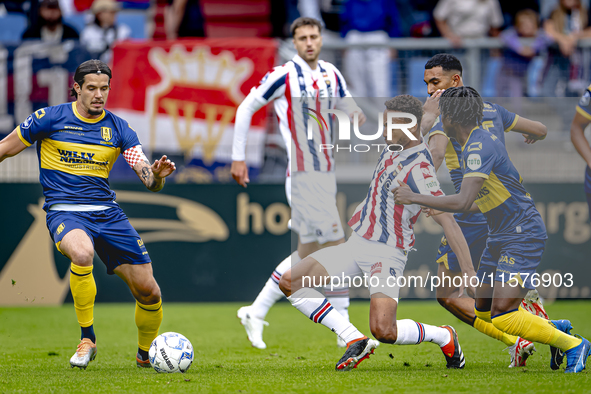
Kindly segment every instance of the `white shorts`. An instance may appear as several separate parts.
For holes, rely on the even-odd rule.
[[[314,242],[322,244],[344,238],[344,232],[336,205],[336,178],[334,172],[297,172],[286,178],[286,195],[292,211],[291,222],[291,229],[299,235],[300,240],[303,244]]]
[[[353,281],[353,277],[361,275],[367,278],[363,280],[363,284],[367,283],[371,295],[378,293],[382,293],[398,301],[400,289],[397,284],[397,278],[402,278],[407,259],[407,251],[374,241],[369,241],[353,232],[348,241],[339,245],[322,249],[310,255],[326,269],[335,287],[349,286],[349,276],[353,287],[362,281]],[[337,283],[337,278],[341,279],[341,283]]]

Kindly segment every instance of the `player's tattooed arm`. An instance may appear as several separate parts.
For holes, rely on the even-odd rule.
[[[176,170],[175,163],[168,160],[164,154],[160,160],[156,160],[151,166],[148,160],[142,160],[136,163],[133,168],[140,179],[149,190],[155,192],[162,190],[165,182],[165,178],[171,174]]]

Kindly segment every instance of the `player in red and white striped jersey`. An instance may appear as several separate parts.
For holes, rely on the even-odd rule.
[[[421,211],[421,206],[396,204],[391,191],[400,184],[406,184],[417,193],[438,196],[444,195],[436,178],[431,155],[420,134],[420,124],[423,113],[421,101],[411,96],[405,95],[396,97],[385,103],[387,111],[384,115],[384,134],[388,148],[383,151],[374,172],[368,193],[364,201],[360,203],[349,223],[354,232],[346,243],[317,251],[304,259],[283,275],[280,281],[280,287],[292,305],[316,323],[321,323],[339,335],[348,345],[347,351],[335,367],[339,370],[347,370],[355,367],[372,353],[379,343],[368,338],[332,308],[332,304],[313,287],[328,276],[334,284],[337,278],[350,278],[362,274],[367,278],[370,292],[370,331],[379,342],[402,345],[418,344],[424,341],[436,343],[444,353],[448,368],[464,368],[465,360],[454,329],[450,326],[436,327],[406,319],[397,321],[396,316],[399,292],[399,283],[397,279],[403,276],[408,254],[415,243],[413,227]],[[467,244],[459,227],[450,213],[441,214],[440,223],[453,249],[457,253],[462,271],[469,278],[475,275]],[[389,137],[387,124],[388,112],[401,112],[415,116],[417,121],[413,127],[393,130]],[[400,125],[409,121],[405,118],[394,119],[392,123]],[[399,152],[393,152],[396,148],[394,144],[405,148]]]
[[[366,118],[352,99],[344,79],[338,69],[330,63],[318,59],[322,45],[321,22],[311,18],[298,18],[291,27],[294,45],[298,53],[293,59],[281,66],[276,67],[263,78],[257,87],[253,88],[238,109],[236,115],[232,157],[232,176],[244,188],[249,181],[245,157],[247,134],[254,113],[272,101],[278,118],[280,131],[286,145],[289,163],[286,184],[287,197],[292,209],[291,227],[299,236],[298,250],[278,265],[253,304],[238,311],[238,315],[247,332],[249,339],[254,347],[263,349],[267,347],[262,338],[263,327],[267,324],[264,319],[271,306],[283,296],[278,286],[281,275],[294,264],[307,255],[324,247],[344,243],[344,233],[336,205],[336,180],[334,172],[335,163],[332,150],[320,149],[321,144],[333,144],[333,118],[324,119],[320,111],[338,108],[353,118],[356,112],[361,126]],[[339,289],[331,294],[336,309],[348,318],[348,289]],[[307,127],[309,117],[318,120],[313,129],[312,138],[308,140]]]

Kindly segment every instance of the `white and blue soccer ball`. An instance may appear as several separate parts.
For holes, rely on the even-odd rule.
[[[172,373],[179,372],[183,373],[187,371],[191,365],[193,361],[194,354],[192,345],[188,339],[179,333],[167,332],[156,337],[152,343],[149,350],[149,359],[152,366],[158,373]]]

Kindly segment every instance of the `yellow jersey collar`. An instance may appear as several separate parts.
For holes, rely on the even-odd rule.
[[[480,128],[478,127],[480,126],[477,126],[475,127],[471,130],[469,135],[468,138],[467,138],[465,143],[461,148],[462,152],[464,149],[464,148],[469,140],[473,131]]]
[[[102,120],[105,116],[105,110],[103,109],[102,113],[98,118],[94,119],[92,119],[86,118],[79,114],[78,110],[77,112],[76,102],[72,102],[72,109],[75,116],[82,121],[88,123],[96,123]]]

